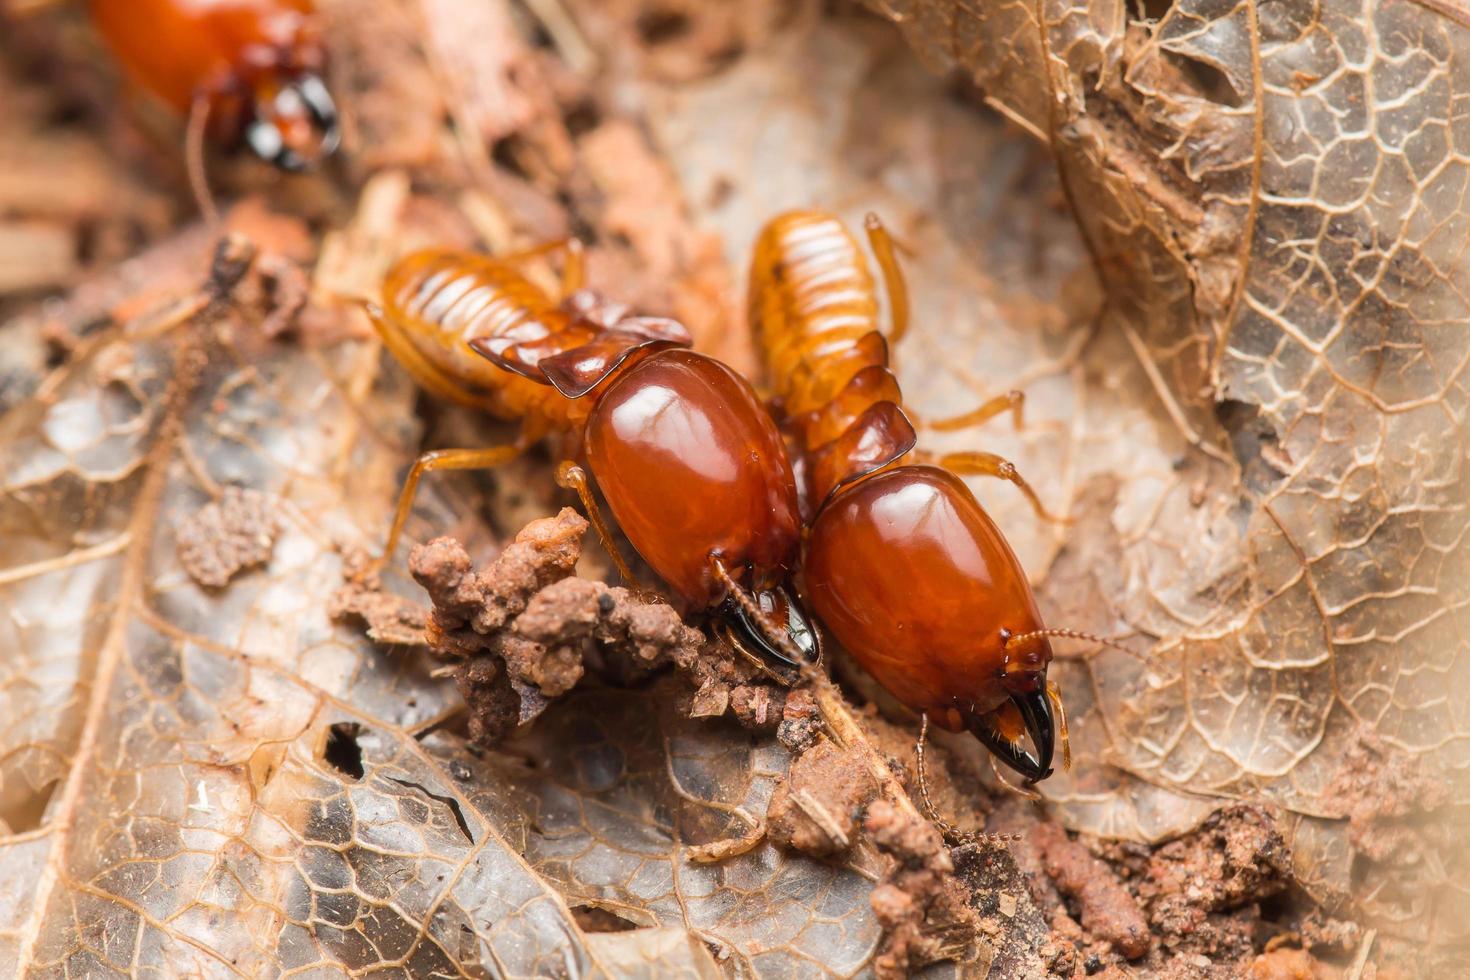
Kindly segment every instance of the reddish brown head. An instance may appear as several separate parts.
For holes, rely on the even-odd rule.
[[[801,526],[794,475],[780,434],[748,381],[719,361],[676,345],[688,341],[671,322],[632,318],[619,321],[583,345],[529,364],[492,344],[477,342],[471,346],[497,364],[551,384],[567,397],[594,400],[584,428],[583,449],[589,470],[623,531],[640,555],[692,610],[718,609],[738,637],[759,653],[790,661],[783,648],[816,660],[816,636],[785,584],[795,561]],[[751,593],[746,604],[729,602],[730,581]],[[789,644],[766,634],[778,628]]]
[[[195,0],[89,0],[94,23],[133,79],[183,114],[205,107],[209,134],[226,143],[246,142],[257,155],[287,170],[298,170],[334,152],[338,139],[338,111],[323,81],[325,56],[313,0],[234,0],[208,3]]]
[[[951,731],[971,731],[1005,762],[1032,781],[1049,776],[1056,738],[1045,678],[1053,654],[1047,637],[1032,635],[1043,628],[1025,573],[1003,536],[961,480],[947,471],[931,466],[906,466],[886,470],[837,492],[813,523],[803,570],[804,590],[816,614],[861,664],[899,700]],[[1006,722],[1018,716],[1036,751],[1029,754]]]

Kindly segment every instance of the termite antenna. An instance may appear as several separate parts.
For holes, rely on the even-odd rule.
[[[1013,644],[1042,637],[1056,637],[1076,639],[1094,642],[1120,651],[1143,663],[1149,663],[1147,658],[1133,650],[1115,641],[1091,633],[1068,629],[1047,628],[1008,636],[1003,645],[1008,651]]]
[[[957,846],[986,842],[999,845],[1011,841],[1021,841],[1021,834],[976,833],[960,832],[942,817],[932,803],[928,791],[925,753],[929,720],[926,712],[921,717],[920,733],[915,747],[918,788],[925,816],[937,827],[947,842]]]
[[[1007,789],[1032,802],[1040,802],[1042,798],[1041,794],[1028,786],[1019,786],[1009,780],[1000,766],[994,753],[988,753],[988,758],[994,775],[998,782]]]
[[[208,186],[205,164],[205,141],[210,110],[210,99],[202,92],[194,97],[188,118],[185,140],[185,151],[186,167],[191,190],[205,222],[212,228],[220,225],[220,215]]]

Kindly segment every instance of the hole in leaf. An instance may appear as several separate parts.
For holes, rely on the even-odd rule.
[[[572,106],[564,115],[564,121],[570,135],[574,137],[580,136],[596,128],[602,122],[602,114],[600,109],[592,99],[585,99]]]
[[[22,797],[9,807],[0,811],[0,824],[7,826],[12,833],[24,833],[36,829],[41,826],[48,805],[60,783],[60,779],[54,779],[37,790]]]
[[[1185,56],[1175,52],[1166,52],[1170,62],[1176,66],[1202,97],[1213,103],[1238,109],[1243,101],[1241,96],[1222,69],[1206,61]]]
[[[680,11],[654,8],[639,15],[636,24],[641,39],[651,47],[673,41],[687,34],[690,28],[690,21],[687,15]]]
[[[590,905],[579,905],[571,907],[571,912],[580,929],[585,933],[604,933],[630,931],[640,928],[639,924],[627,919],[608,909]]]
[[[1233,453],[1242,468],[1243,481],[1247,489],[1257,493],[1264,492],[1276,483],[1290,470],[1291,462],[1281,447],[1275,430],[1267,419],[1263,418],[1258,406],[1230,399],[1223,399],[1216,406],[1216,415],[1229,437]]]
[[[1174,6],[1173,0],[1137,0],[1139,15],[1141,19],[1157,22],[1161,21],[1167,16]]]
[[[362,750],[358,740],[362,727],[356,723],[336,723],[330,727],[323,755],[325,761],[340,772],[355,780],[360,780],[364,774]]]

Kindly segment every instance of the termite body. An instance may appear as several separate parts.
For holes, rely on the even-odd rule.
[[[817,657],[815,634],[783,583],[795,560],[801,529],[795,481],[780,433],[749,383],[727,365],[691,350],[688,330],[673,320],[626,316],[624,310],[581,289],[580,250],[571,243],[558,243],[502,259],[445,250],[418,252],[401,260],[385,277],[381,307],[369,310],[385,344],[423,387],[443,398],[522,422],[522,434],[513,446],[427,453],[412,468],[397,509],[385,556],[393,552],[421,476],[432,469],[489,467],[505,461],[547,433],[567,433],[587,468],[564,461],[558,480],[577,491],[624,578],[632,578],[603,525],[587,476],[588,472],[632,545],[689,609],[718,609],[720,622],[753,654]],[[557,300],[527,279],[516,267],[523,260],[561,248],[568,250],[562,297]]]
[[[89,0],[92,18],[100,34],[136,83],[181,113],[220,142],[230,145],[243,140],[255,153],[285,170],[299,170],[333,151],[338,141],[338,113],[323,78],[325,56],[312,0]]]
[[[956,473],[997,476],[1018,485],[1044,517],[1039,500],[1009,462],[988,453],[956,453],[935,457],[916,449],[917,436],[889,360],[890,344],[902,337],[908,322],[907,295],[892,243],[876,217],[867,219],[870,243],[886,281],[893,321],[887,337],[880,328],[877,286],[860,245],[838,218],[823,211],[795,211],[778,216],[763,228],[753,254],[749,302],[751,322],[784,431],[792,444],[809,528],[800,576],[802,593],[817,617],[865,669],[900,701],[948,730],[972,732],[1000,759],[1033,782],[1051,774],[1060,701],[1046,675],[1053,653],[1025,572],[1004,536]],[[1020,423],[1021,395],[1011,391],[962,416],[929,425],[954,430],[1011,411]],[[1031,737],[1034,755],[1023,747],[1023,732]]]

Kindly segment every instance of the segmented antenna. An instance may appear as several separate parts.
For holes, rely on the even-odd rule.
[[[1023,835],[985,832],[960,832],[943,818],[934,806],[928,793],[925,750],[929,723],[927,713],[921,714],[921,728],[916,747],[917,776],[921,800],[926,817],[939,829],[944,838],[958,846],[986,842],[998,845],[1011,841],[1020,841]]]
[[[1013,644],[1027,640],[1045,637],[1059,637],[1091,641],[1117,650],[1147,664],[1147,658],[1118,642],[1091,633],[1068,629],[1048,628],[1012,635],[1004,641],[1004,648],[1009,650]]]

